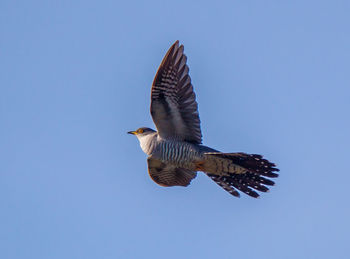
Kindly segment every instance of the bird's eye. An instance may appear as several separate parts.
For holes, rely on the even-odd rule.
[[[145,131],[143,129],[139,129],[138,132],[138,133],[142,133],[141,134]]]

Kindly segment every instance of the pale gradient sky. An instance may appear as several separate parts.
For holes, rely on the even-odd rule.
[[[286,258],[348,258],[350,209],[348,195],[350,176],[349,164],[350,128],[350,1],[259,1],[153,1],[17,1],[1,0],[0,8],[0,259],[123,258],[241,258],[277,259]],[[199,106],[204,144],[226,152],[239,151],[262,154],[277,164],[281,171],[276,186],[257,200],[244,196],[238,199],[231,196],[201,173],[188,188],[163,188],[152,182],[147,173],[146,155],[142,152],[136,139],[125,132],[143,126],[154,127],[149,113],[150,87],[157,68],[167,49],[177,38],[184,45]]]

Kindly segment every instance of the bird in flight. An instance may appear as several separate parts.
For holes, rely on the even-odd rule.
[[[147,160],[149,174],[153,181],[162,186],[168,187],[173,186],[188,186],[196,176],[198,171],[202,171],[225,190],[234,196],[240,197],[239,191],[255,198],[260,197],[257,191],[266,192],[270,189],[266,186],[271,186],[275,183],[268,178],[278,177],[276,165],[256,154],[236,153],[223,153],[202,144],[202,138],[198,108],[189,73],[189,69],[186,63],[187,58],[184,52],[184,48],[177,40],[169,49],[162,61],[154,79],[151,90],[151,102],[150,111],[157,130],[144,127],[128,132],[138,138],[141,148],[148,156]]]

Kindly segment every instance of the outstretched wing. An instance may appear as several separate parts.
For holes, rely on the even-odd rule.
[[[149,156],[147,160],[148,164],[148,168],[149,174],[153,181],[160,185],[165,187],[176,186],[188,186],[192,179],[196,178],[196,172],[181,168],[179,168],[166,164],[159,160],[155,159]]]
[[[198,108],[190,77],[188,73],[189,69],[186,64],[187,58],[184,54],[184,49],[183,45],[179,46],[179,42],[177,40],[170,48],[166,54],[159,68],[152,84],[151,97],[151,114],[160,136],[164,138],[174,138],[180,140],[198,144],[202,143],[202,138]]]

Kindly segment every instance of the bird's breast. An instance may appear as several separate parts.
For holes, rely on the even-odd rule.
[[[154,153],[152,156],[155,156],[162,160],[162,161],[171,163],[184,168],[192,167],[193,163],[198,160],[201,156],[195,146],[189,143],[185,142],[176,141],[168,140],[163,140],[158,143]]]

